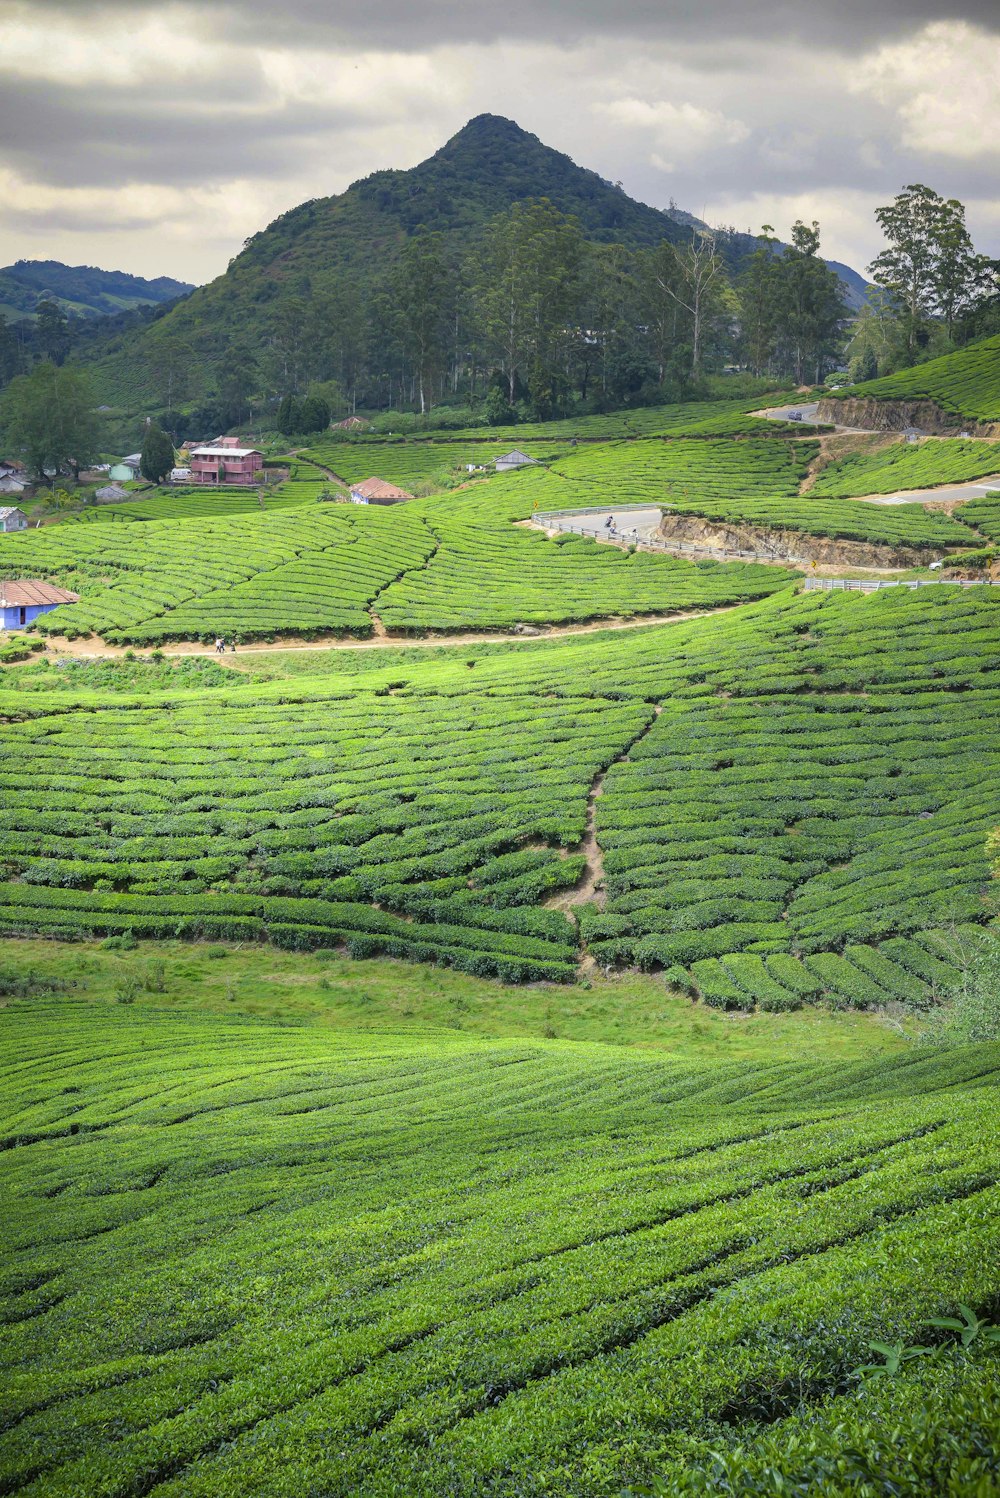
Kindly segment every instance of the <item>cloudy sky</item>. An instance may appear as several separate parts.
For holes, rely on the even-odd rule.
[[[994,0],[566,0],[382,0],[379,5],[330,0],[198,0],[197,4],[115,0],[0,0],[0,265],[18,258],[50,258],[202,282],[221,272],[244,238],[304,199],[335,193],[376,168],[414,166],[478,112],[502,113],[650,204],[676,203],[714,223],[755,229],[767,221],[785,235],[795,217],[821,221],[824,252],[862,269],[881,245],[872,212],[907,182],[922,181],[965,202],[978,249],[1000,256],[1000,2]]]

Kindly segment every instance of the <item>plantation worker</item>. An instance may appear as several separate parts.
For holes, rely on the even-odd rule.
[[[224,642],[222,637],[216,637],[215,646],[216,653],[220,654],[224,653]]]
[[[236,653],[236,641],[234,636],[230,643],[230,649],[231,653]]]

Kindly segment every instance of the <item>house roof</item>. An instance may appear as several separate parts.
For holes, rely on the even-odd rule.
[[[412,499],[413,495],[395,485],[376,477],[373,477],[351,486],[351,492],[360,494],[369,499],[375,498]]]
[[[502,462],[537,463],[538,460],[530,456],[519,450],[514,450],[494,460],[496,463]]]
[[[137,452],[123,457],[119,462],[130,465],[139,465],[141,462],[141,454]]]
[[[262,455],[261,450],[254,448],[248,448],[213,446],[200,446],[188,449],[190,458],[219,456],[224,457],[242,457],[254,454]]]
[[[360,417],[353,415],[341,421],[332,424],[333,430],[339,430],[370,429],[372,424]]]
[[[8,516],[19,514],[23,516],[23,512],[19,507],[13,506],[8,506],[4,507],[0,507],[0,521],[10,517]]]
[[[0,581],[0,607],[71,603],[79,602],[79,595],[70,591],[39,580],[19,580],[15,581]]]

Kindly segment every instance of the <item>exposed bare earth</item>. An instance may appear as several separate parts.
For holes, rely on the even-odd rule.
[[[541,628],[533,635],[521,635],[510,632],[473,632],[426,636],[418,638],[389,636],[378,620],[383,632],[364,640],[332,636],[318,641],[307,641],[292,635],[274,644],[252,643],[241,646],[237,654],[227,653],[219,659],[234,667],[257,654],[294,651],[366,650],[385,648],[400,649],[423,649],[495,643],[531,644],[546,640],[610,630],[623,630],[677,623],[727,611],[741,605],[728,605],[717,609],[645,615],[627,618],[616,617],[579,624]],[[48,636],[47,641],[50,652],[77,659],[107,659],[131,654],[138,658],[147,658],[154,653],[154,647],[145,648],[116,646],[88,639],[68,640],[64,637]],[[177,642],[169,647],[158,647],[159,653],[167,657],[215,656],[215,648],[198,642]]]
[[[848,424],[853,429],[876,430],[898,432],[911,427],[923,432],[953,437],[964,431],[974,438],[1000,438],[1000,423],[975,421],[944,410],[931,400],[891,400],[845,397],[841,399],[826,399],[819,401],[817,409],[819,421]]]
[[[935,550],[899,547],[811,535],[796,530],[760,529],[748,526],[707,520],[695,516],[666,514],[661,523],[661,533],[669,540],[679,540],[704,546],[708,550],[722,549],[756,552],[759,558],[783,564],[804,565],[815,563],[825,568],[834,567],[881,570],[921,566],[946,554],[944,549]]]

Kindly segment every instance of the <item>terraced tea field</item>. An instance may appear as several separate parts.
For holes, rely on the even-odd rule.
[[[868,494],[886,495],[902,491],[962,483],[1000,473],[1000,443],[946,438],[911,444],[902,439],[872,452],[864,451],[846,456],[822,468],[810,491],[814,496],[849,497]]]
[[[316,499],[323,485],[317,482],[306,491],[304,485],[287,483],[277,490],[263,493],[263,504],[254,490],[243,490],[235,494],[217,490],[197,491],[178,488],[154,493],[147,498],[139,496],[133,501],[99,505],[67,518],[61,524],[203,519],[211,517],[223,517],[294,508]]]
[[[381,588],[407,568],[424,564],[437,543],[418,517],[329,506],[312,506],[269,513],[257,509],[241,516],[114,525],[57,526],[2,539],[0,569],[16,576],[31,575],[59,580],[79,593],[82,600],[36,622],[39,632],[60,634],[99,633],[112,642],[148,644],[236,631],[244,639],[281,631],[335,631],[366,635],[372,629],[368,606]]]
[[[665,507],[670,514],[691,515],[724,525],[743,526],[765,531],[797,532],[804,535],[845,539],[874,544],[940,551],[952,547],[975,545],[981,538],[963,519],[927,509],[916,503],[887,507],[821,496],[814,489],[795,499],[742,497],[731,499],[672,498]]]
[[[361,439],[338,443],[319,444],[307,450],[305,455],[335,472],[350,485],[374,476],[384,479],[411,492],[438,490],[469,481],[468,464],[482,469],[509,449],[506,444],[491,440],[488,432],[477,442],[365,440]],[[559,445],[530,438],[525,441],[530,455],[540,462],[549,462],[563,450]]]
[[[438,548],[428,567],[401,577],[379,596],[378,612],[387,629],[400,634],[508,629],[521,622],[533,625],[577,623],[617,615],[635,616],[725,605],[761,598],[787,586],[796,574],[784,569],[744,563],[689,562],[646,552],[629,553],[568,535],[554,540],[514,524],[530,515],[535,502],[541,510],[556,498],[565,500],[568,486],[555,474],[537,472],[506,476],[423,510],[428,524],[438,538]]]
[[[983,544],[1000,504],[978,499],[951,516],[908,505],[888,510],[798,488],[817,450],[812,440],[752,437],[745,409],[680,414],[670,436],[566,447],[542,434],[545,466],[449,488],[467,443],[334,443],[316,453],[332,470],[439,491],[388,511],[314,502],[332,483],[301,459],[274,503],[220,511],[233,496],[167,496],[114,523],[63,524],[0,539],[0,575],[50,577],[82,594],[38,628],[143,645],[224,636],[461,632],[716,608],[685,622],[529,641],[244,652],[234,657],[42,658],[15,640],[0,675],[0,996],[1,1492],[34,1498],[606,1498],[717,1493],[865,1498],[989,1498],[1000,1475],[1000,1044],[914,1044],[996,942],[995,836],[1000,823],[1000,589],[795,594],[786,568],[686,561],[544,534],[524,523],[538,510],[643,502],[713,519],[940,548]],[[828,484],[888,483],[895,460],[877,455],[826,472]],[[936,444],[948,481],[982,444]]]
[[[48,578],[81,594],[81,601],[37,622],[42,634],[97,634],[112,643],[146,646],[225,635],[247,640],[332,633],[371,636],[377,623],[397,635],[509,630],[518,624],[547,626],[702,609],[755,601],[787,586],[795,574],[775,565],[698,563],[649,552],[631,554],[568,535],[550,538],[519,525],[537,512],[641,503],[727,525],[941,552],[981,546],[995,525],[990,504],[950,516],[913,505],[879,508],[798,489],[818,449],[811,440],[723,440],[707,436],[591,444],[571,451],[536,442],[539,467],[481,479],[387,510],[315,503],[335,485],[304,459],[293,460],[291,478],[260,507],[255,496],[170,494],[86,514],[85,522],[0,538],[0,575]],[[314,449],[312,455],[352,481],[371,473],[426,490],[455,482],[458,458],[485,456],[476,443],[385,442],[368,440]],[[980,464],[984,443],[933,445],[941,475]],[[835,480],[842,488],[873,481],[858,460]]]
[[[1,1012],[5,1273],[3,1489],[32,1498],[182,1498],[398,1498],[546,1495],[613,1498],[657,1480],[668,1493],[731,1491],[816,1491],[821,1473],[835,1471],[838,1493],[986,1493],[996,1469],[997,1349],[982,1335],[963,1350],[955,1333],[926,1324],[969,1303],[988,1323],[1000,1301],[997,1045],[860,1063],[697,1064],[609,1047],[349,1033],[46,999],[19,1001]],[[936,1347],[891,1378],[864,1380],[855,1370],[874,1359],[871,1342]]]
[[[892,401],[928,400],[933,402],[944,411],[970,420],[990,423],[1000,421],[1000,335],[996,335],[957,351],[886,377],[851,387],[838,393],[847,398]]]
[[[677,440],[667,442],[653,440],[586,447],[554,462],[552,470],[566,481],[564,504],[604,505],[612,494],[619,503],[651,503],[725,496],[729,498],[796,496],[799,485],[819,449],[814,442],[759,441],[749,442]]]
[[[37,621],[39,632],[59,635],[98,634],[112,643],[144,645],[233,634],[243,640],[324,633],[371,635],[373,605],[387,628],[406,634],[430,631],[509,630],[515,623],[554,624],[709,607],[758,599],[787,585],[793,574],[774,567],[698,565],[658,555],[627,555],[592,543],[556,541],[515,525],[539,508],[567,498],[571,486],[563,476],[542,467],[474,483],[467,489],[385,509],[311,503],[275,514],[255,508],[239,514],[112,525],[60,525],[0,539],[0,575],[46,577],[81,594],[81,601]],[[636,443],[625,449],[638,465],[650,467],[651,492],[660,493],[670,474],[686,491],[717,492],[737,472],[757,492],[776,486],[793,493],[802,464],[791,443],[650,443],[648,461]],[[286,489],[313,501],[330,482],[296,477]],[[378,449],[424,463],[427,444]],[[358,447],[360,467],[371,470],[368,448]]]
[[[1000,822],[996,591],[926,590],[873,597],[783,594],[752,609],[622,636],[603,633],[542,645],[365,662],[295,678],[192,691],[2,693],[0,709],[16,718],[4,732],[1,927],[5,932],[178,934],[423,957],[510,979],[574,977],[582,943],[605,966],[661,967],[712,1004],[792,1003],[816,995],[861,1008],[901,998],[922,1006],[956,980],[963,956],[946,934],[954,927],[965,942],[990,915],[987,837]],[[539,902],[586,879],[588,797],[602,776],[593,829],[603,860],[596,897],[584,894],[572,915]]]
[[[956,516],[963,522],[973,527],[991,542],[1000,541],[1000,495],[987,495],[967,502],[957,509]]]

